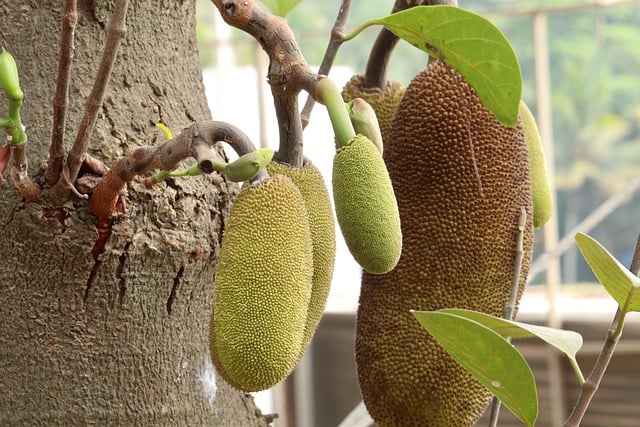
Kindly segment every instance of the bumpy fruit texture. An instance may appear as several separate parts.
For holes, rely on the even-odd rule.
[[[336,216],[345,241],[353,257],[365,270],[375,274],[382,274],[394,268],[398,261],[402,247],[402,237],[398,209],[388,172],[380,154],[370,140],[358,134],[349,144],[337,150],[333,164],[332,183]]]
[[[311,234],[304,201],[298,188],[287,176],[276,175],[256,185],[245,185],[234,202],[224,231],[221,250],[216,272],[214,308],[211,321],[210,352],[218,372],[231,385],[247,393],[266,389],[280,382],[291,372],[300,356],[311,293],[311,281],[313,269]]]
[[[362,84],[363,78],[363,74],[359,74],[353,76],[345,86],[342,91],[342,95],[345,102],[351,101],[357,98],[361,98],[367,102],[375,111],[379,124],[382,136],[383,144],[388,142],[388,134],[398,106],[405,92],[405,88],[399,82],[389,81],[384,89],[376,88],[364,88]]]
[[[357,371],[364,400],[371,415],[381,427],[417,425],[431,427],[458,427],[472,425],[484,410],[491,397],[490,393],[447,354],[410,314],[409,310],[435,310],[445,308],[465,308],[501,316],[510,294],[514,266],[518,221],[523,207],[527,212],[527,220],[524,235],[525,253],[518,296],[523,290],[532,250],[532,204],[527,152],[522,126],[503,127],[483,105],[475,92],[458,72],[440,62],[435,62],[415,77],[408,87],[390,133],[390,143],[385,146],[385,159],[397,197],[403,234],[402,255],[395,269],[384,275],[363,274],[357,319],[356,342]]]
[[[524,128],[525,138],[528,148],[532,186],[533,208],[533,223],[535,228],[542,227],[551,217],[553,210],[553,200],[550,183],[549,176],[547,172],[545,158],[542,143],[536,122],[534,117],[527,105],[521,100],[519,107],[519,112]]]
[[[283,164],[272,162],[268,165],[267,169],[270,174],[280,174],[288,176],[300,190],[308,213],[313,253],[313,270],[311,295],[303,337],[301,351],[304,352],[310,343],[324,310],[329,292],[333,274],[336,248],[335,233],[335,223],[328,191],[321,173],[310,161],[306,159],[302,168],[293,168]]]

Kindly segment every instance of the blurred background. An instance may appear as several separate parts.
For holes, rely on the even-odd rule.
[[[576,330],[586,339],[578,360],[586,376],[590,372],[617,305],[604,294],[573,242],[575,231],[586,232],[598,240],[623,264],[629,266],[639,232],[640,136],[640,1],[520,0],[459,0],[459,6],[483,15],[496,24],[512,44],[519,59],[523,76],[523,97],[537,118],[555,185],[556,214],[545,228],[536,232],[536,245],[528,288],[521,303],[519,320]],[[365,416],[358,425],[356,413],[344,420],[360,400],[353,358],[353,335],[361,271],[340,239],[334,277],[326,312],[311,347],[292,376],[284,384],[255,396],[264,413],[277,412],[276,426],[319,427],[369,425]],[[213,118],[230,122],[243,129],[257,145],[277,147],[278,130],[266,75],[268,59],[253,38],[224,24],[210,0],[197,0],[199,38],[204,80]],[[631,316],[612,365],[583,425],[588,426],[640,426],[639,386],[640,374],[634,367],[640,359],[640,327],[637,317]],[[532,341],[518,345],[534,369],[541,398],[538,426],[560,426],[577,398],[578,387],[567,363],[543,345]],[[287,17],[308,62],[314,67],[322,60],[341,0],[302,1]],[[333,155],[333,136],[326,111],[320,106],[315,108],[305,134],[305,154],[322,170],[329,185]],[[340,87],[354,74],[362,72],[379,27],[372,27],[341,47],[330,75]],[[426,54],[401,41],[392,57],[388,77],[406,85],[426,64]],[[354,1],[347,25],[349,31],[368,19],[384,16],[394,3],[390,0]],[[499,425],[520,425],[505,409]],[[307,94],[300,94],[301,105]]]

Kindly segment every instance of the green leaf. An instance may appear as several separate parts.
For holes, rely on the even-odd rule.
[[[283,17],[287,15],[301,0],[260,0],[259,2],[263,4],[272,13],[279,16]]]
[[[601,245],[594,238],[582,233],[577,233],[575,237],[577,244],[585,259],[593,271],[596,277],[618,304],[624,312],[636,311],[640,311],[640,293],[637,291],[640,286],[640,279],[632,273],[618,261]]]
[[[538,409],[538,401],[535,381],[531,369],[521,354],[504,338],[497,333],[477,322],[463,317],[440,311],[411,311],[420,323],[453,358],[494,394],[508,409],[528,426],[533,426],[537,417]]]
[[[501,31],[486,19],[472,12],[454,6],[416,6],[386,17],[369,21],[364,25],[381,24],[399,37],[431,55],[441,59],[460,72],[475,90],[485,105],[503,125],[512,126],[517,123],[519,102],[521,98],[522,78],[518,60],[512,47]]]
[[[492,330],[505,338],[515,338],[513,339],[536,337],[544,341],[567,355],[570,359],[575,360],[576,354],[582,346],[583,342],[582,336],[577,332],[528,324],[520,322],[503,319],[484,313],[470,310],[460,309],[442,309],[441,312],[447,313],[473,320]]]

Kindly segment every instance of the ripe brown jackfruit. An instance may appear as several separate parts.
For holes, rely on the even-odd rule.
[[[382,158],[374,144],[367,138],[358,134],[349,144],[338,149],[334,158],[332,180],[334,203],[337,220],[348,248],[355,259],[365,270],[375,274],[382,274],[394,268],[400,256],[402,245],[402,237],[398,209],[390,179]]]
[[[313,256],[313,270],[311,295],[301,349],[303,353],[310,343],[324,310],[332,279],[335,259],[336,246],[335,235],[335,224],[332,207],[328,192],[321,171],[306,158],[302,168],[292,168],[287,165],[271,162],[266,168],[271,175],[280,174],[290,177],[299,189],[304,199],[308,214],[312,242]]]
[[[404,94],[405,90],[403,85],[394,81],[388,81],[385,89],[375,88],[364,88],[362,83],[363,79],[362,73],[354,76],[345,84],[342,91],[342,95],[345,102],[349,102],[357,98],[362,98],[373,107],[377,117],[382,135],[383,143],[387,144],[389,130],[399,104]]]
[[[306,207],[301,192],[289,177],[276,175],[254,186],[246,183],[233,203],[223,236],[219,260],[216,269],[214,304],[210,333],[210,353],[218,372],[231,385],[243,391],[250,392],[266,389],[283,380],[291,371],[300,357],[310,299],[313,268],[311,235]]]
[[[356,356],[358,375],[365,404],[375,421],[382,427],[417,425],[423,426],[461,427],[473,424],[484,410],[491,397],[489,392],[447,354],[410,314],[409,310],[435,310],[445,308],[465,308],[501,316],[510,294],[516,252],[517,226],[523,207],[528,215],[524,235],[525,253],[518,296],[523,290],[532,250],[532,204],[527,152],[522,126],[503,127],[484,106],[474,90],[457,71],[438,61],[416,76],[408,87],[390,131],[390,143],[385,146],[385,159],[398,201],[403,235],[402,255],[395,269],[384,275],[363,274],[357,319]]]

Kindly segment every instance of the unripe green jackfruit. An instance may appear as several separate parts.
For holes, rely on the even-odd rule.
[[[256,185],[245,184],[233,204],[225,227],[216,274],[213,310],[210,333],[210,353],[218,372],[231,385],[246,392],[265,390],[283,380],[293,369],[300,356],[311,292],[311,281],[313,270],[311,234],[304,200],[298,188],[291,179],[282,175],[276,175]]]
[[[528,148],[532,186],[533,210],[533,223],[535,228],[542,227],[551,217],[553,210],[553,200],[549,178],[547,171],[544,153],[541,139],[535,119],[527,105],[521,100],[519,107],[519,112],[524,128],[525,138]]]
[[[362,135],[357,135],[349,144],[338,149],[334,158],[332,181],[336,217],[348,248],[355,259],[365,270],[375,274],[382,274],[394,268],[398,261],[402,247],[402,238],[398,209],[389,175],[380,154],[372,142]]]
[[[379,124],[382,136],[383,144],[387,144],[389,130],[399,104],[404,94],[405,90],[403,85],[394,81],[388,81],[385,89],[375,88],[363,88],[363,75],[359,74],[353,76],[345,85],[342,91],[342,95],[345,102],[351,101],[357,98],[361,98],[367,102],[372,107],[376,114]]]
[[[445,308],[465,308],[501,316],[510,294],[515,260],[518,223],[523,207],[528,215],[524,235],[524,256],[518,296],[522,293],[531,256],[533,235],[531,189],[527,152],[522,126],[503,127],[484,106],[474,90],[457,71],[438,61],[416,76],[408,87],[390,131],[390,143],[385,146],[385,159],[398,201],[403,237],[402,255],[395,269],[384,275],[363,274],[356,329],[356,361],[361,390],[368,411],[380,427],[417,425],[429,427],[461,427],[473,424],[482,413],[491,397],[491,393],[449,356],[410,314],[410,310],[435,310]]]
[[[328,192],[321,171],[306,158],[302,168],[293,168],[283,164],[272,162],[268,165],[267,169],[270,174],[281,174],[290,177],[301,192],[308,213],[313,253],[313,270],[311,294],[301,351],[304,352],[310,343],[317,326],[323,313],[330,289],[334,268],[336,248],[335,231],[335,224],[332,207]]]

